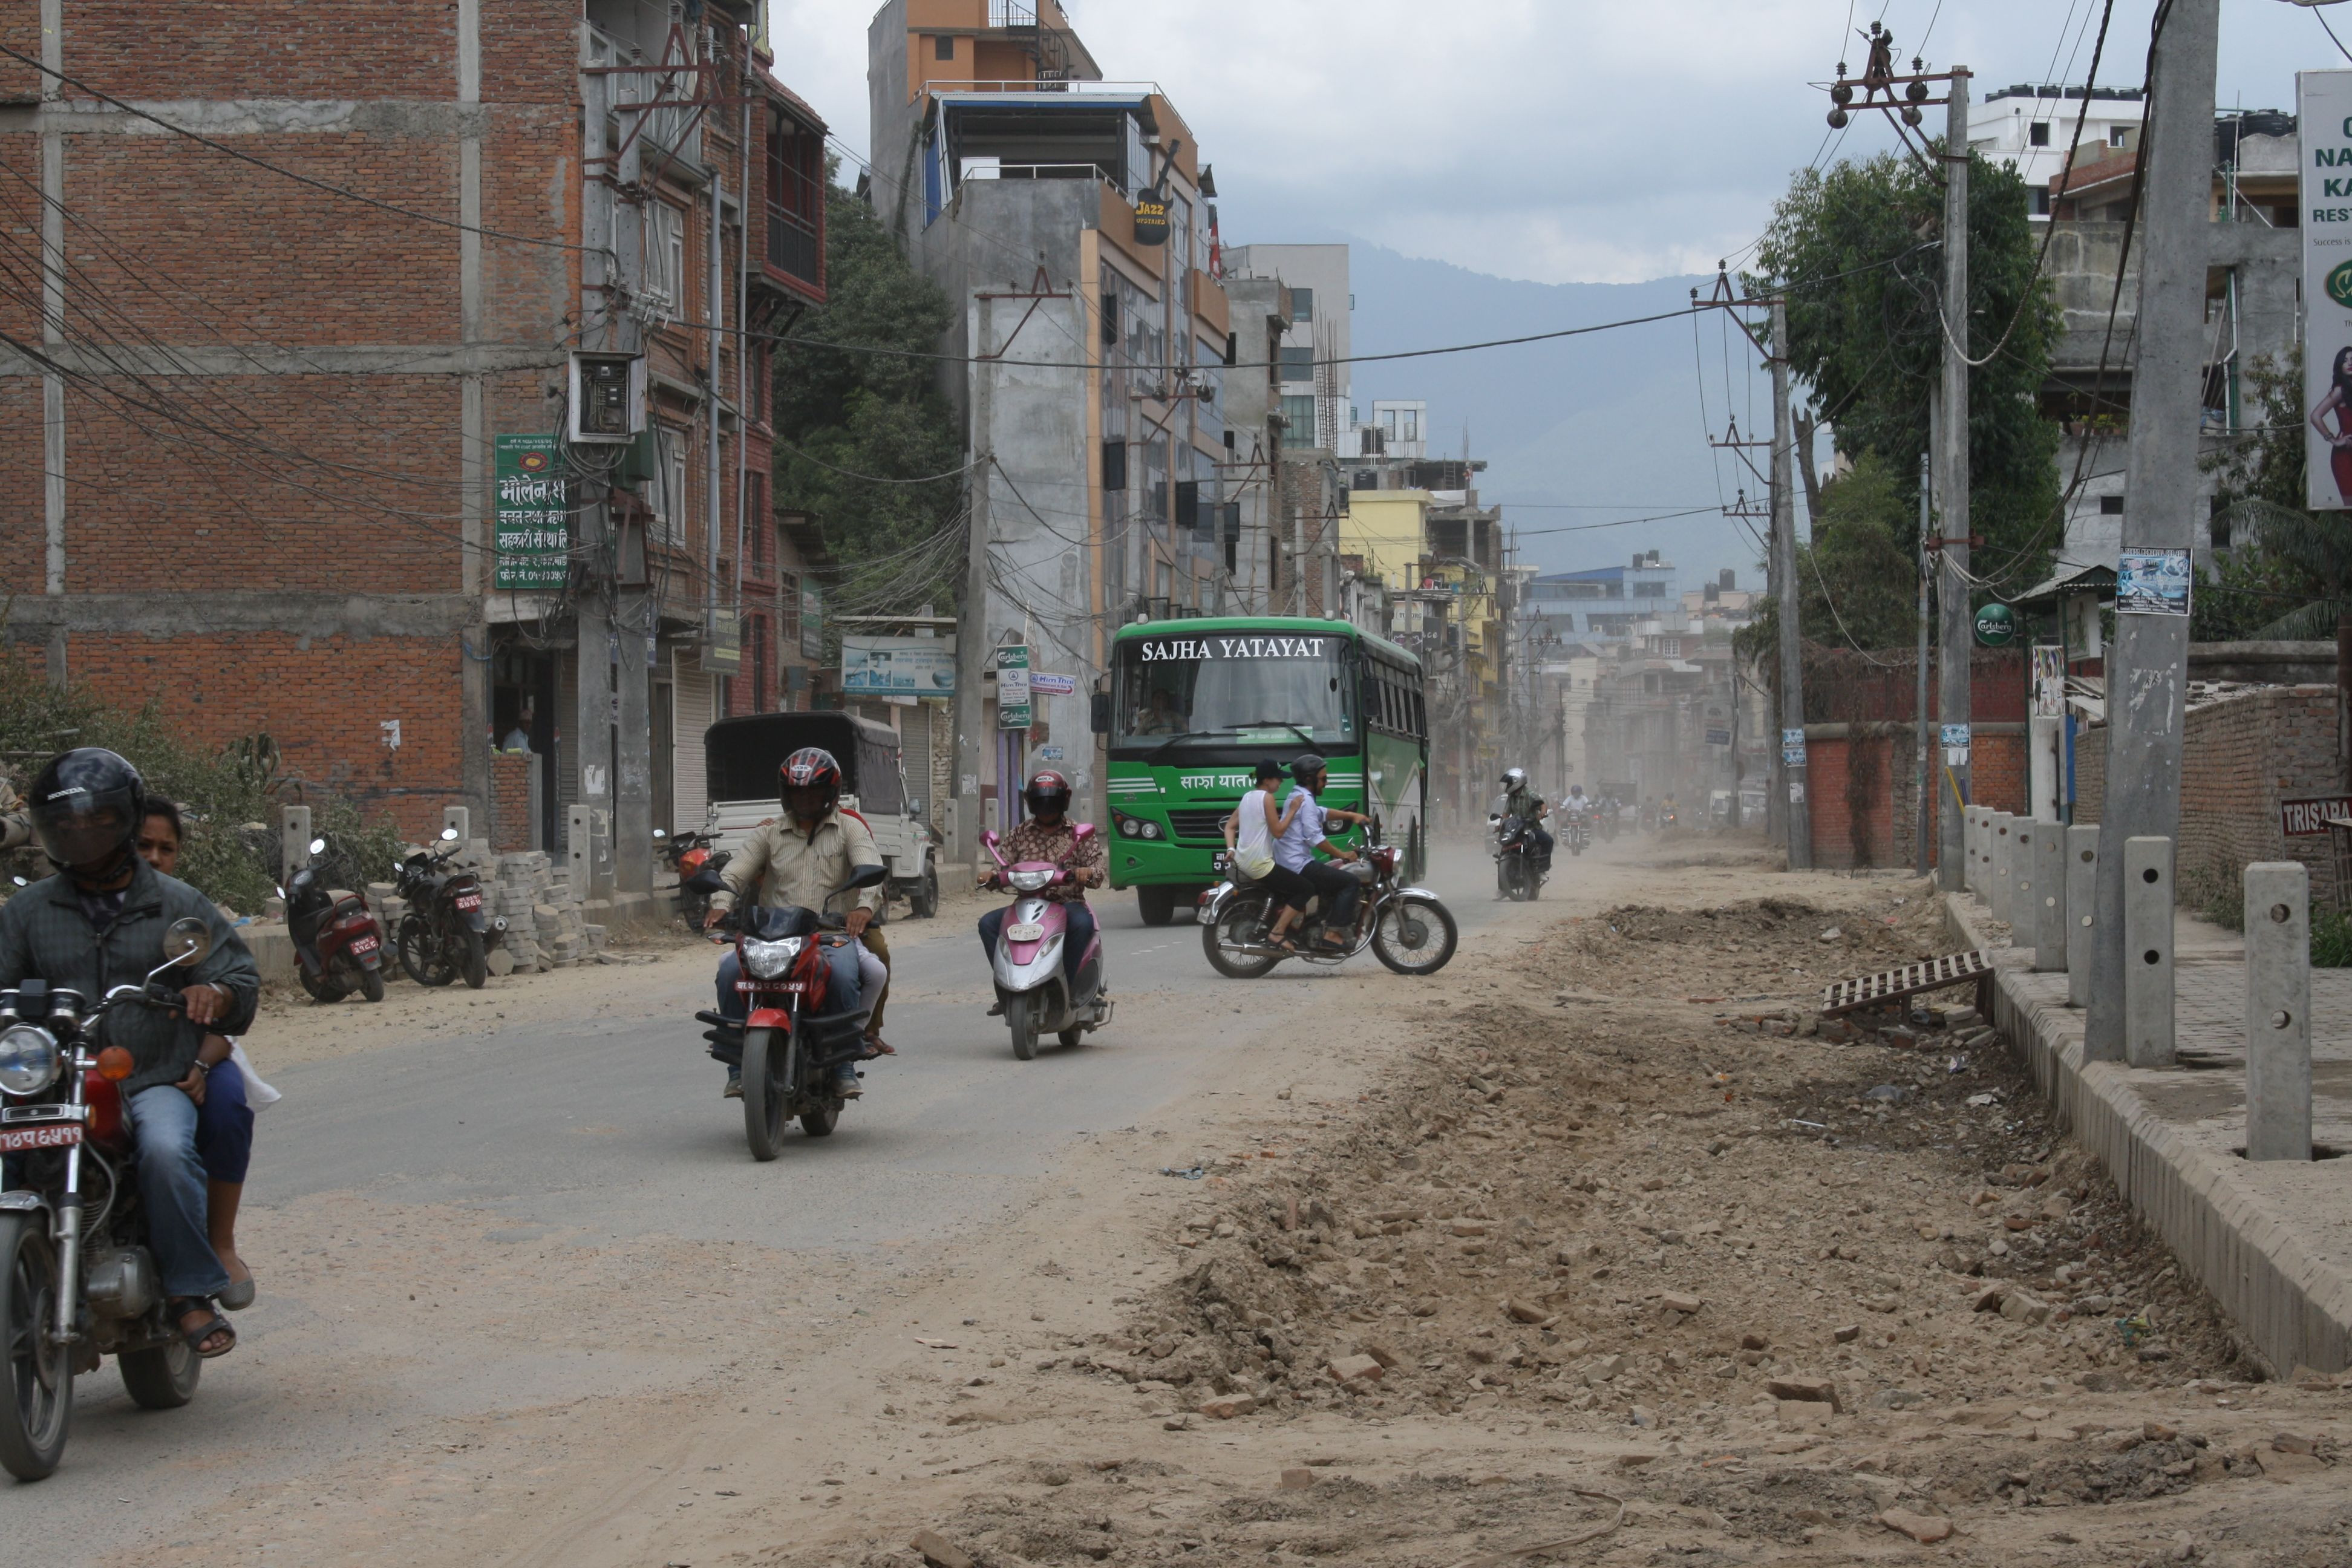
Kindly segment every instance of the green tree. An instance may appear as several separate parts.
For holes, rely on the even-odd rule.
[[[963,505],[961,424],[940,389],[940,362],[930,357],[955,318],[946,296],[908,264],[890,234],[861,200],[827,179],[827,301],[800,315],[775,348],[772,363],[777,453],[773,491],[778,504],[804,510],[815,518],[829,548],[850,567],[902,552],[950,525]],[[923,598],[953,604],[952,574],[898,584],[908,605]],[[926,483],[906,483],[942,473],[953,476]]]
[[[1801,637],[1806,642],[1832,647],[1855,646],[1867,650],[1911,647],[1916,636],[1916,518],[1905,509],[1916,506],[1916,496],[1906,497],[1892,465],[1876,453],[1864,453],[1849,471],[1822,487],[1820,512],[1813,518],[1811,541],[1798,545],[1798,577]],[[1742,655],[1772,665],[1779,637],[1777,601],[1767,601],[1751,625],[1738,633],[1736,644]]]
[[[1752,294],[1780,288],[1788,296],[1791,369],[1809,385],[1811,414],[1834,428],[1838,449],[1857,459],[1867,452],[1882,455],[1902,505],[1890,520],[1906,554],[1916,545],[1916,465],[1927,442],[1929,394],[1940,373],[1945,334],[1939,316],[1943,261],[1940,237],[1943,192],[1911,158],[1891,155],[1800,173],[1780,202],[1745,285]],[[2019,586],[2040,580],[2063,531],[2055,458],[2062,433],[2037,407],[2062,321],[2039,266],[2041,240],[2028,218],[2028,193],[2015,170],[1972,155],[1969,168],[1968,343],[1970,358],[1992,357],[1970,372],[1971,531],[1986,541],[1972,563],[1979,574]]]

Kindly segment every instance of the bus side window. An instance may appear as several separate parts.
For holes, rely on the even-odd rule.
[[[1428,737],[1424,694],[1417,689],[1413,691],[1412,702],[1412,729],[1415,738],[1425,741]]]

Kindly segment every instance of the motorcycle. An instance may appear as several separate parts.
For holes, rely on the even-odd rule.
[[[447,985],[461,975],[469,988],[481,989],[488,980],[487,952],[501,941],[508,926],[504,918],[488,916],[479,877],[470,870],[450,870],[446,862],[458,849],[457,830],[453,827],[442,830],[440,848],[411,854],[396,870],[397,890],[407,905],[395,941],[402,971],[419,984],[435,987]]]
[[[1352,929],[1339,931],[1340,947],[1318,952],[1315,945],[1327,929],[1320,898],[1312,900],[1296,930],[1297,952],[1272,944],[1263,940],[1275,914],[1274,896],[1264,884],[1234,874],[1228,856],[1221,854],[1213,864],[1226,879],[1200,894],[1196,913],[1205,957],[1217,973],[1237,980],[1265,976],[1287,958],[1335,965],[1370,948],[1384,965],[1399,974],[1424,976],[1439,972],[1453,956],[1458,942],[1457,923],[1433,889],[1401,883],[1399,848],[1383,843],[1377,823],[1369,827],[1361,858],[1342,867],[1364,886]]]
[[[1560,842],[1569,847],[1572,856],[1580,856],[1591,845],[1593,830],[1591,819],[1588,811],[1570,807],[1563,812],[1561,821]]]
[[[1614,804],[1603,808],[1600,815],[1598,826],[1599,836],[1603,842],[1614,842],[1620,830],[1620,810]]]
[[[129,1050],[102,1043],[107,1017],[119,1005],[178,1009],[181,996],[157,981],[171,969],[202,963],[213,945],[204,921],[173,921],[163,937],[166,960],[138,983],[112,986],[94,1008],[81,994],[28,978],[0,1000],[0,1332],[7,1350],[0,1363],[0,1466],[22,1481],[52,1474],[62,1458],[75,1403],[73,1379],[97,1370],[104,1354],[115,1356],[127,1393],[143,1409],[176,1409],[193,1399],[203,1363],[171,1316],[151,1248],[139,1184],[132,1178],[135,1144],[118,1085],[135,1070]]]
[[[1513,901],[1533,901],[1549,874],[1541,860],[1541,848],[1535,837],[1535,825],[1532,820],[1516,815],[1489,816],[1489,824],[1496,839],[1494,853],[1497,868],[1497,897]]]
[[[677,877],[679,890],[678,911],[691,929],[698,929],[707,912],[709,894],[706,880],[698,881],[698,874],[707,867],[716,874],[731,859],[731,852],[716,849],[719,836],[715,833],[687,831],[673,835],[656,828],[654,835],[659,854]]]
[[[1678,832],[1680,824],[1679,807],[1662,805],[1657,814],[1656,831],[1660,837],[1673,836]]]
[[[989,885],[1012,889],[1016,897],[1005,915],[992,959],[993,984],[1018,1060],[1034,1060],[1041,1035],[1053,1034],[1065,1047],[1076,1047],[1086,1034],[1108,1024],[1114,1005],[1107,994],[1106,955],[1099,926],[1078,963],[1075,983],[1065,973],[1064,954],[1068,922],[1066,905],[1042,898],[1045,889],[1071,879],[1069,868],[1036,860],[1009,865],[998,852],[999,837],[993,831],[982,834],[982,842],[998,866]],[[1097,832],[1092,824],[1078,824],[1074,832],[1080,845]]]
[[[748,1002],[747,1018],[740,1025],[711,1010],[698,1011],[713,1058],[740,1069],[747,1142],[756,1161],[773,1161],[782,1151],[784,1122],[796,1117],[809,1138],[831,1136],[845,1100],[834,1091],[835,1071],[842,1064],[871,1057],[863,1031],[871,1005],[849,1013],[820,1014],[811,1009],[822,1004],[827,982],[826,950],[855,942],[838,916],[796,906],[767,907],[753,904],[730,911],[723,925],[733,931],[740,969],[736,987]],[[886,866],[853,867],[852,877],[825,900],[885,881]],[[701,873],[716,883],[716,872],[706,866]]]
[[[297,955],[297,976],[304,991],[317,1003],[334,1003],[358,990],[370,1004],[383,1000],[383,929],[361,893],[330,887],[324,863],[316,858],[293,874],[284,892],[288,931]],[[313,858],[325,854],[329,842],[321,837],[309,843]]]

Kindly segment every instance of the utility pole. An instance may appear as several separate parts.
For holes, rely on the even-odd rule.
[[[1923,449],[1919,470],[1918,575],[1915,714],[1915,872],[1923,879],[1932,865],[1927,836],[1928,812],[1935,802],[1933,779],[1929,699],[1929,628],[1931,615],[1931,552],[1928,545],[1931,519],[1931,458]],[[1940,421],[1939,399],[1931,399],[1931,443],[1934,437],[1932,426]]]
[[[993,362],[981,356],[992,352],[992,300],[985,296],[975,300],[977,353],[971,368],[973,446],[969,457],[966,572],[959,597],[955,688],[952,704],[954,743],[953,809],[949,819],[950,860],[977,866],[981,857],[982,807],[980,782],[983,770],[983,685],[989,651],[987,630],[988,564],[993,458],[991,446]]]
[[[1969,300],[1969,79],[1968,68],[1955,66],[1949,76],[1947,132],[1942,158],[1945,176],[1943,318],[1945,322],[1939,440],[1941,450],[1939,606],[1940,658],[1938,716],[1947,738],[1945,768],[1951,784],[1949,803],[1937,795],[1938,887],[1955,892],[1964,887],[1966,824],[1962,805],[1970,799],[1971,695],[1970,658],[1973,634],[1969,584],[1970,486],[1969,369],[1966,346],[1970,342]]]
[[[1805,792],[1807,771],[1804,745],[1804,703],[1793,498],[1794,438],[1791,416],[1786,299],[1777,296],[1770,301],[1771,371],[1775,424],[1770,463],[1772,542],[1777,578],[1780,672],[1780,710],[1787,802],[1787,865],[1791,871],[1811,868],[1810,809]]]
[[[2151,57],[2152,90],[2145,131],[2138,227],[2143,242],[2122,549],[2125,555],[2187,552],[2193,545],[2196,457],[2204,344],[2204,286],[2220,0],[2173,0],[2160,11]],[[2189,616],[2185,614],[2137,614],[2119,602],[2115,641],[2107,658],[2107,790],[2101,815],[2085,1060],[2125,1059],[2124,851],[2127,840],[2144,835],[2178,838]]]

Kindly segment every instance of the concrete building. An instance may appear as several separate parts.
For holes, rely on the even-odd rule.
[[[1290,331],[1282,350],[1280,382],[1286,442],[1292,447],[1339,453],[1344,433],[1354,421],[1351,365],[1344,362],[1352,354],[1351,322],[1353,304],[1346,245],[1254,244],[1234,247],[1223,256],[1229,279],[1279,279],[1289,290],[1292,310]]]
[[[0,197],[9,232],[43,237],[0,307],[18,352],[0,355],[0,444],[26,459],[0,468],[0,512],[23,525],[4,564],[10,637],[66,678],[133,704],[166,692],[175,722],[200,744],[268,733],[307,789],[343,795],[421,837],[456,803],[488,821],[492,744],[523,729],[535,758],[540,843],[574,850],[625,896],[649,887],[651,827],[693,815],[703,722],[782,693],[781,631],[770,569],[766,355],[743,336],[791,304],[823,299],[823,122],[770,76],[771,48],[752,0],[703,0],[689,22],[626,0],[459,0],[424,23],[347,0],[320,0],[290,29],[277,12],[52,3],[12,36],[55,74],[12,63],[0,72],[0,161],[27,174]],[[572,805],[587,808],[594,846],[568,834]]]
[[[2070,147],[2075,146],[2078,118],[2081,122],[2080,147],[2086,157],[2095,151],[2136,153],[2146,111],[2145,94],[2139,88],[2084,88],[2081,86],[2019,84],[1992,89],[1973,100],[1969,108],[1970,151],[2016,167],[2028,185],[2035,218],[2050,216],[2049,182],[2063,172]]]
[[[1561,643],[1580,642],[1600,648],[1611,647],[1628,639],[1643,623],[1665,617],[1678,603],[1678,569],[1654,551],[1634,553],[1631,564],[1536,575],[1528,585],[1525,613]]]

